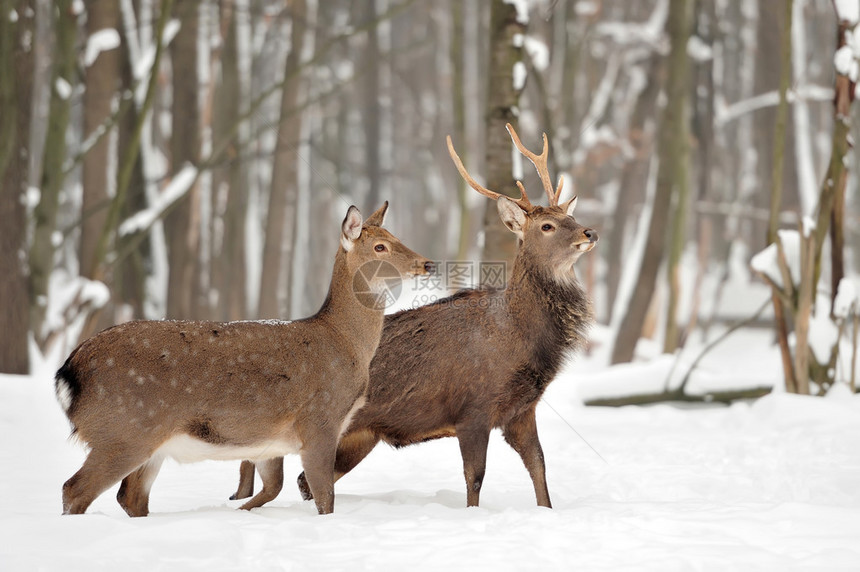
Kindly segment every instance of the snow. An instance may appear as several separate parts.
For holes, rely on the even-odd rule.
[[[70,97],[72,92],[72,88],[68,81],[61,77],[57,77],[55,81],[55,90],[57,94],[61,99],[66,100]]]
[[[713,47],[707,44],[699,37],[693,34],[688,40],[687,49],[687,53],[695,62],[705,62],[711,60],[713,57]]]
[[[640,44],[658,46],[664,38],[664,25],[668,14],[669,4],[668,0],[659,0],[655,6],[653,11],[646,22],[642,23],[638,22],[617,21],[599,22],[595,27],[595,31],[598,36],[604,36],[621,46]]]
[[[102,52],[109,51],[114,49],[120,46],[121,42],[119,34],[117,30],[113,28],[105,28],[90,35],[87,41],[84,57],[84,66],[87,67],[91,66]]]
[[[119,235],[124,236],[138,232],[151,226],[162,214],[166,209],[185,194],[193,184],[198,175],[198,169],[190,164],[186,164],[157,197],[155,201],[146,209],[139,211],[122,222],[119,227]]]
[[[536,70],[540,71],[544,71],[548,68],[550,59],[549,48],[545,42],[537,38],[530,36],[524,36],[524,47],[530,58]]]
[[[82,276],[72,276],[61,268],[51,274],[49,303],[46,319],[46,324],[49,330],[59,330],[67,326],[64,316],[68,313],[68,308],[73,305],[91,304],[97,308],[104,306],[110,298],[110,293],[106,285],[102,282],[88,279]]]
[[[525,64],[521,61],[514,62],[513,71],[513,86],[515,90],[519,91],[523,89],[527,76],[527,72]]]
[[[61,484],[80,467],[84,450],[66,440],[70,429],[54,394],[52,375],[57,363],[38,363],[33,376],[0,376],[0,476],[8,494],[0,518],[0,561],[4,570],[263,570],[286,569],[317,570],[391,569],[430,570],[614,569],[639,570],[817,570],[855,568],[860,559],[860,489],[860,399],[840,384],[825,399],[776,393],[755,401],[726,405],[589,408],[580,405],[584,386],[661,379],[667,363],[606,368],[604,347],[598,344],[590,357],[581,356],[553,382],[537,412],[554,509],[536,508],[529,478],[521,462],[496,431],[492,434],[480,507],[467,509],[457,440],[445,439],[397,450],[381,446],[337,485],[335,514],[318,517],[312,502],[301,501],[293,481],[300,468],[297,456],[286,458],[284,491],[264,507],[248,512],[235,510],[240,501],[227,501],[237,482],[238,462],[212,461],[183,465],[167,460],[153,488],[150,517],[129,519],[115,501],[116,486],[99,497],[84,516],[61,516]],[[730,339],[700,366],[714,379],[730,384],[742,373],[756,383],[779,380],[778,350],[761,343],[767,333]]]
[[[517,23],[525,25],[529,24],[529,0],[504,0],[504,3],[514,5],[516,12],[516,19]]]
[[[856,24],[860,18],[860,1],[856,0],[834,0],[834,6],[839,19]]]
[[[838,73],[849,77],[852,81],[856,81],[858,77],[858,64],[854,56],[853,51],[850,46],[846,45],[838,49],[834,56],[834,65]]]
[[[789,230],[778,230],[779,240],[782,246],[789,269],[791,280],[794,285],[800,284],[800,236],[797,231]],[[756,271],[768,277],[779,287],[783,287],[782,275],[779,269],[777,245],[772,243],[751,258],[750,265]],[[804,222],[805,231],[808,230],[808,224]]]
[[[574,9],[576,15],[585,17],[594,15],[598,13],[600,9],[598,5],[594,2],[586,0],[587,1],[580,1],[575,4]]]
[[[833,308],[833,313],[835,317],[845,319],[853,312],[860,313],[860,289],[854,279],[850,277],[843,277],[840,281],[837,290],[837,295],[834,301]]]
[[[829,314],[830,308],[830,299],[829,294],[819,293],[816,300],[815,311],[810,317],[808,339],[810,348],[817,362],[821,364],[827,364],[830,360],[831,352],[839,340],[839,333],[837,325],[832,321]]]

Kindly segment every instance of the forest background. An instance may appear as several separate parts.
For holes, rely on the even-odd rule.
[[[642,338],[671,354],[694,334],[707,338],[739,319],[748,327],[772,328],[781,353],[787,391],[821,394],[840,380],[856,389],[858,320],[858,185],[851,110],[858,71],[857,2],[821,0],[537,0],[516,2],[439,0],[0,0],[0,332],[0,372],[28,373],[34,352],[63,351],[104,327],[133,318],[210,319],[298,318],[316,311],[326,292],[339,223],[350,203],[368,213],[390,199],[389,227],[414,249],[446,263],[511,262],[516,247],[513,236],[499,223],[494,204],[467,188],[449,159],[444,138],[450,133],[467,168],[491,189],[513,195],[519,178],[537,201],[541,185],[533,170],[513,153],[504,125],[512,122],[528,148],[540,150],[542,131],[548,135],[550,174],[566,177],[565,195],[578,194],[577,220],[599,231],[600,246],[578,262],[578,273],[594,301],[598,320],[609,327],[612,364],[642,358]],[[445,287],[479,281],[476,267],[471,274]]]

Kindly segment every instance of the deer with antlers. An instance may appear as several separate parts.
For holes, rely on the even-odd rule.
[[[381,342],[370,366],[370,382],[366,404],[358,411],[339,442],[335,464],[336,480],[354,469],[381,440],[397,448],[453,435],[459,439],[467,488],[467,506],[477,506],[484,476],[489,435],[493,428],[501,428],[506,441],[519,453],[532,479],[538,506],[552,506],[546,482],[544,458],[536,427],[535,410],[541,396],[558,371],[567,353],[583,347],[592,316],[589,300],[575,277],[574,262],[598,242],[598,232],[579,224],[573,217],[577,197],[559,204],[564,179],[554,188],[547,167],[548,143],[545,133],[540,156],[526,149],[510,123],[506,126],[516,148],[535,165],[549,202],[547,207],[532,205],[521,182],[517,182],[521,197],[514,199],[483,187],[467,172],[448,137],[448,150],[461,176],[479,193],[496,201],[501,220],[518,238],[520,245],[506,289],[482,288],[465,290],[429,305],[386,316]],[[242,463],[239,488],[232,498],[244,498],[253,493],[253,465],[247,461]],[[297,479],[303,498],[314,497],[304,472]]]

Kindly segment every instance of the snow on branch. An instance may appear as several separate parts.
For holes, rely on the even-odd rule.
[[[800,233],[796,230],[783,229],[778,231],[778,245],[775,241],[753,256],[750,261],[752,269],[771,280],[779,288],[785,288],[782,277],[783,273],[780,269],[780,263],[778,249],[782,249],[786,265],[790,274],[791,286],[798,287],[800,283],[801,267],[801,246]],[[816,225],[810,217],[804,217],[802,221],[802,231],[805,237],[809,237]]]
[[[519,24],[527,25],[529,21],[529,0],[504,0],[504,4],[510,4],[514,6],[516,10],[516,19]]]
[[[838,19],[841,21],[846,21],[856,25],[860,19],[860,0],[833,0]]]
[[[717,105],[715,121],[717,126],[722,126],[744,115],[764,108],[777,106],[779,100],[779,91],[773,90],[727,105]],[[832,101],[835,91],[830,87],[814,85],[805,85],[788,91],[786,95],[789,103],[793,103],[797,101]]]
[[[170,206],[186,194],[197,178],[199,171],[196,167],[190,164],[186,164],[157,197],[155,201],[149,207],[134,214],[121,223],[118,231],[120,236],[126,236],[139,232],[148,228],[165,213]]]
[[[860,310],[860,283],[850,277],[843,277],[840,281],[838,287],[837,294],[833,303],[833,313],[834,317],[844,319],[849,317],[851,313]]]
[[[838,20],[846,23],[844,43],[836,52],[834,56],[834,65],[838,74],[845,76],[855,83],[860,79],[860,29],[858,29],[858,20],[860,20],[860,0],[834,0]]]
[[[121,43],[120,35],[115,28],[105,28],[90,35],[87,41],[84,58],[84,66],[89,67],[93,64],[101,53],[115,49],[119,47]]]
[[[668,13],[669,4],[668,0],[660,0],[646,23],[636,22],[603,22],[596,25],[594,31],[596,35],[607,37],[619,45],[638,45],[642,44],[655,46],[659,46],[663,40],[665,23]]]

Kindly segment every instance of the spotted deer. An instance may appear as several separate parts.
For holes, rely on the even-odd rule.
[[[72,425],[74,435],[90,448],[82,468],[63,484],[63,513],[80,514],[106,489],[123,478],[117,499],[129,516],[147,516],[150,489],[164,459],[169,456],[183,463],[209,459],[253,459],[262,477],[263,489],[240,508],[257,508],[275,497],[283,484],[283,455],[298,452],[319,514],[332,513],[334,502],[334,462],[338,439],[366,398],[369,365],[381,336],[385,303],[381,303],[395,271],[406,276],[431,273],[434,263],[410,250],[381,226],[388,202],[363,222],[358,209],[351,205],[343,222],[329,292],[320,310],[310,318],[294,321],[135,321],[112,327],[81,343],[56,374],[56,394]]]
[[[457,436],[460,446],[467,489],[467,506],[477,506],[485,471],[488,440],[492,428],[500,428],[508,444],[518,452],[532,479],[538,506],[552,507],[545,476],[545,462],[536,427],[535,407],[568,353],[582,347],[592,318],[589,300],[575,277],[574,262],[598,243],[597,231],[580,225],[573,217],[577,197],[559,204],[563,178],[554,190],[547,166],[548,143],[545,133],[540,156],[526,149],[510,124],[506,126],[516,148],[535,165],[549,202],[549,207],[532,205],[521,182],[517,182],[521,197],[514,200],[479,185],[467,172],[448,137],[448,150],[457,170],[474,190],[496,201],[501,220],[520,240],[507,289],[482,288],[462,291],[426,306],[386,316],[381,343],[370,365],[370,382],[366,404],[356,413],[339,444],[335,464],[336,480],[352,470],[381,440],[397,448],[437,438]],[[238,491],[231,498],[244,498],[253,494],[253,463],[242,462]],[[304,499],[315,497],[306,471],[297,480]]]

